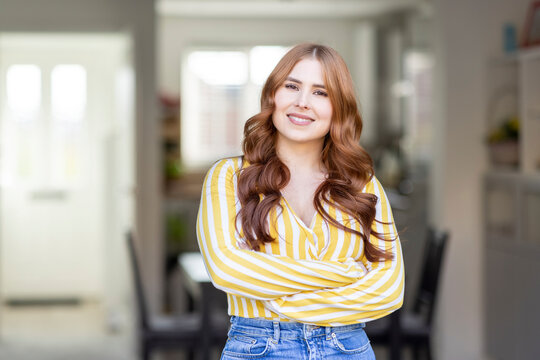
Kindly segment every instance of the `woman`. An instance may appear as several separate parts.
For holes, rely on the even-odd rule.
[[[302,44],[293,48],[282,58],[265,83],[261,98],[261,112],[248,120],[244,129],[243,157],[224,159],[213,165],[205,178],[197,224],[198,241],[208,271],[215,286],[227,293],[231,323],[228,340],[222,355],[223,360],[254,358],[277,359],[374,359],[374,355],[363,328],[365,322],[385,316],[402,306],[404,279],[401,249],[389,204],[382,187],[374,176],[371,159],[358,143],[362,127],[350,74],[342,58],[330,47],[312,44]]]

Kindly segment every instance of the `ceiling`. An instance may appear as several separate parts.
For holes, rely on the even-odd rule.
[[[156,0],[156,6],[158,14],[166,16],[188,17],[231,18],[267,18],[271,17],[288,18],[361,18],[377,16],[391,12],[417,8],[426,5],[427,0],[298,0]]]

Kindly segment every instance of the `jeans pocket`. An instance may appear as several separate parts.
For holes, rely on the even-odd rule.
[[[362,329],[356,329],[356,330],[341,332],[333,332],[331,336],[333,346],[343,353],[348,354],[360,354],[371,350],[370,342],[364,330]]]
[[[257,359],[266,356],[270,349],[270,344],[271,338],[263,336],[258,336],[239,334],[231,334],[228,339],[223,350],[223,359],[233,358],[246,359]]]

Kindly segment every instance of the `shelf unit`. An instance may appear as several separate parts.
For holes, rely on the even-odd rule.
[[[540,271],[540,47],[488,62],[487,80],[490,99],[488,107],[488,131],[499,125],[501,118],[514,115],[520,119],[520,134],[518,142],[518,164],[514,167],[501,167],[493,164],[484,178],[484,230],[485,240],[484,285],[486,350],[491,359],[540,359],[540,349],[537,345],[539,333],[540,313],[536,310],[540,301],[540,282],[538,278]]]
[[[525,173],[540,173],[540,48],[521,53],[519,57],[518,56],[520,93],[521,98],[520,105],[520,113],[522,120],[521,138],[520,141],[521,171]]]
[[[499,58],[493,59],[488,63],[487,85],[489,97],[487,113],[487,127],[489,132],[500,125],[503,119],[516,115],[520,120],[519,159],[519,164],[516,171],[526,174],[540,173],[540,47]]]

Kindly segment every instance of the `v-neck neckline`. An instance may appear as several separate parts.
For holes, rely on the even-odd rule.
[[[313,214],[309,225],[307,224],[298,216],[293,208],[285,197],[282,193],[280,193],[284,203],[293,216],[300,224],[302,226],[313,233],[316,219],[318,213],[316,210],[314,214]]]

